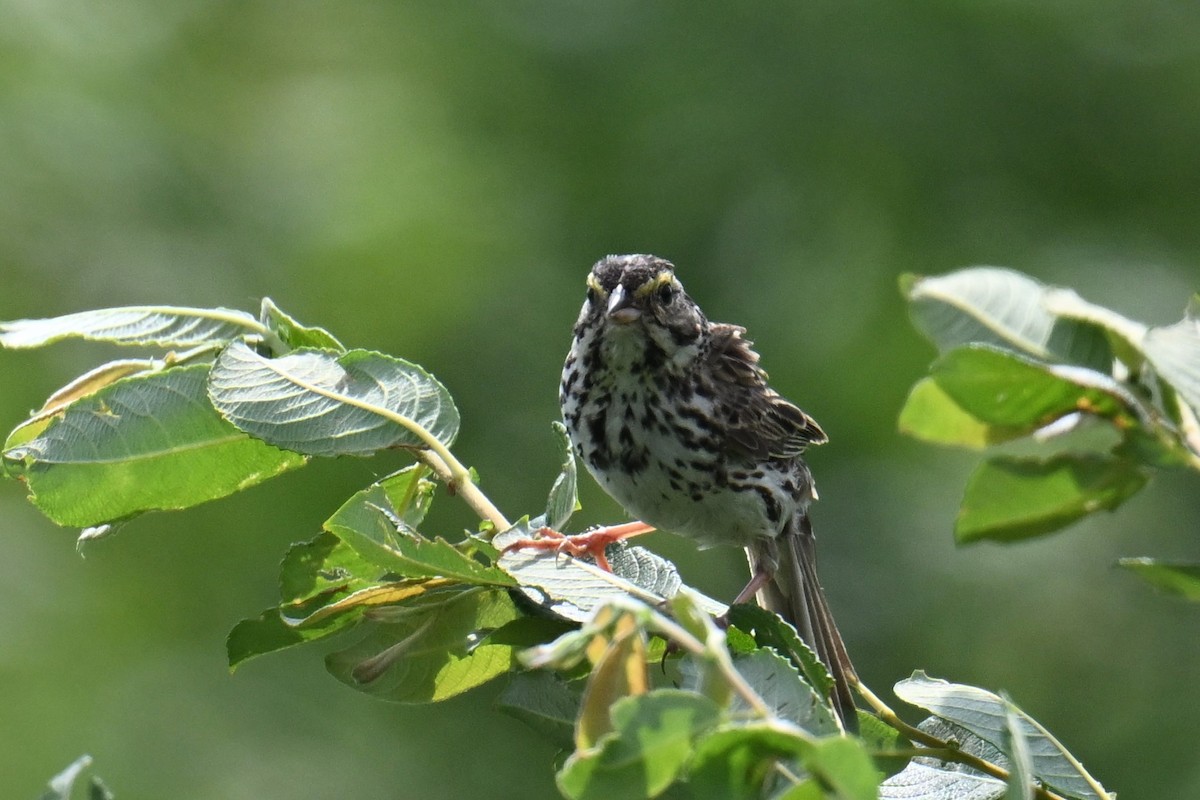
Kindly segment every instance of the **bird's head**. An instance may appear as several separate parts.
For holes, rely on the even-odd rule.
[[[669,359],[675,360],[695,350],[701,336],[708,324],[702,312],[687,294],[674,273],[674,266],[666,260],[650,255],[621,255],[605,257],[594,265],[587,279],[587,294],[578,325],[595,330],[610,341],[647,338],[661,349]]]

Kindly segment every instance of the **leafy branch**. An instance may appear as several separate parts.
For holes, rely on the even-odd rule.
[[[504,548],[545,525],[562,529],[578,506],[574,460],[562,426],[554,428],[561,466],[543,509],[510,523],[451,449],[460,421],[449,391],[420,366],[382,353],[347,348],[327,331],[299,323],[266,299],[257,319],[245,312],[146,306],[0,324],[0,345],[32,348],[73,336],[125,345],[176,348],[158,358],[111,361],[68,385],[10,434],[3,446],[3,474],[24,482],[35,505],[59,524],[96,529],[151,510],[177,509],[216,499],[320,458],[405,449],[418,461],[356,492],[324,522],[315,538],[293,545],[280,564],[280,604],[236,625],[226,642],[230,667],[280,649],[353,632],[355,641],[325,659],[330,673],[348,685],[385,700],[437,702],[508,674],[501,707],[560,741],[569,753],[557,777],[567,798],[654,797],[681,782],[697,797],[840,798],[844,800],[1033,797],[1049,800],[1101,800],[1109,795],[1055,739],[1004,696],[915,674],[895,687],[897,696],[931,715],[912,727],[861,684],[857,688],[878,716],[861,714],[859,736],[845,736],[828,701],[829,675],[791,627],[756,606],[727,607],[686,587],[673,564],[639,547],[616,545],[608,553],[613,572],[559,553]],[[1196,467],[1196,393],[1188,330],[1142,328],[1059,292],[1036,326],[1004,304],[992,284],[1022,281],[989,273],[983,277],[912,280],[906,283],[918,322],[947,350],[911,395],[900,420],[903,430],[926,440],[979,448],[1006,447],[969,488],[957,528],[960,538],[1015,538],[1046,532],[1102,507],[1113,508],[1142,486],[1155,468]],[[423,530],[438,485],[465,502],[482,524],[456,543]],[[1003,508],[989,492],[999,482],[1011,496]]]
[[[1113,510],[1141,490],[1159,470],[1172,469],[1200,470],[1200,294],[1193,297],[1181,321],[1154,328],[1087,301],[1072,290],[1046,286],[1016,271],[977,266],[937,277],[904,276],[900,281],[916,326],[937,346],[940,354],[925,377],[914,386],[900,415],[900,431],[927,442],[982,451],[985,458],[968,481],[954,529],[960,543],[983,540],[1013,541],[1054,532],[1100,510]],[[1182,587],[1197,566],[1140,559],[1120,563],[1159,585]]]

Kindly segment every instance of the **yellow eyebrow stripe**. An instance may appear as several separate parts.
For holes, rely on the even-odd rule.
[[[587,286],[596,292],[601,297],[607,296],[607,292],[602,287],[598,279],[594,273],[589,273],[587,277]]]
[[[670,271],[665,270],[660,272],[652,279],[639,286],[635,292],[635,296],[640,298],[649,295],[666,284],[675,282],[674,274]]]

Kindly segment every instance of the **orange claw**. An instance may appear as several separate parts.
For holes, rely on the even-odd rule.
[[[552,550],[556,552],[565,552],[575,557],[591,556],[599,567],[608,572],[612,571],[605,554],[607,546],[618,541],[653,531],[654,527],[638,521],[616,525],[600,527],[583,533],[570,535],[545,527],[537,530],[537,538],[526,538],[517,540],[504,548],[503,553],[518,549]]]

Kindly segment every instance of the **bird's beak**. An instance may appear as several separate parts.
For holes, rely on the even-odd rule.
[[[633,297],[626,292],[623,284],[618,284],[610,294],[607,309],[607,316],[615,322],[622,324],[628,324],[638,320],[642,311],[633,305]]]

